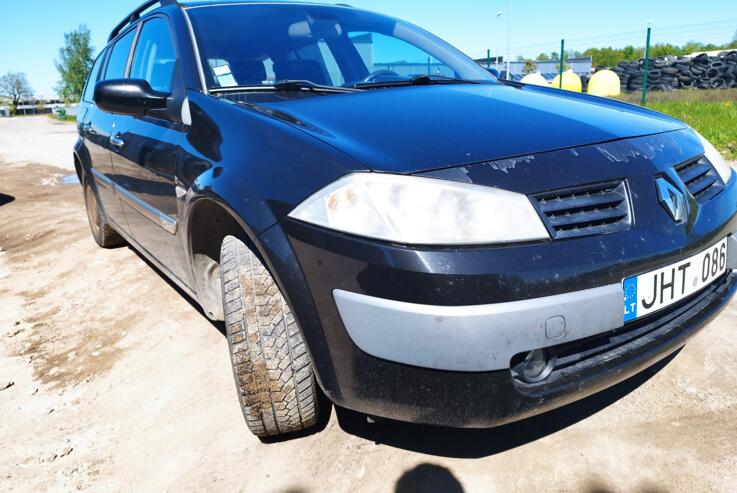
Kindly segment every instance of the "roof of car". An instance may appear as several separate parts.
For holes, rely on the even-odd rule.
[[[328,4],[322,4],[289,0],[197,0],[193,1],[181,0],[147,0],[132,12],[117,25],[110,34],[108,41],[112,41],[114,39],[129,26],[133,24],[140,19],[158,11],[162,8],[174,6],[185,8],[193,8],[213,6],[232,5],[242,5],[246,4],[259,5],[269,4],[278,5],[309,5],[332,6]],[[334,4],[333,7],[353,8],[350,5],[342,4]]]

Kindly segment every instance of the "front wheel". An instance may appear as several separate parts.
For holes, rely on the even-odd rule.
[[[241,241],[229,235],[221,246],[221,272],[226,329],[236,384],[241,408],[250,431],[260,438],[273,437],[300,431],[315,426],[320,411],[317,396],[318,391],[309,355],[299,327],[277,285],[268,270],[254,253]]]

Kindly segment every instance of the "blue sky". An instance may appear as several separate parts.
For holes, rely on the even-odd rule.
[[[719,43],[730,41],[737,28],[737,11],[733,0],[705,0],[698,2],[666,0],[618,0],[614,2],[567,0],[514,0],[512,12],[512,54],[534,57],[541,52],[558,51],[561,37],[567,38],[567,47],[579,50],[592,46],[623,46],[627,44],[643,45],[646,22],[654,21],[653,42],[668,42],[680,44],[690,40]],[[112,27],[139,4],[140,0],[0,0],[0,75],[12,70],[25,72],[37,94],[51,95],[58,77],[53,62],[63,41],[63,34],[84,22],[92,30],[94,47],[102,48]],[[506,19],[508,8],[508,0],[338,0],[349,4],[402,18],[421,26],[453,44],[472,57],[484,57],[487,49],[506,51]],[[504,12],[501,20],[496,19],[499,11]]]

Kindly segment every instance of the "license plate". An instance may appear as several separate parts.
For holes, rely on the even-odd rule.
[[[634,320],[656,312],[676,303],[702,290],[726,272],[727,268],[727,238],[704,251],[689,258],[663,268],[623,280],[624,296],[624,316],[625,322]]]

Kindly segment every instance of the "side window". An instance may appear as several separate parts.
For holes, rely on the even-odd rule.
[[[126,70],[130,52],[133,42],[136,30],[134,29],[117,41],[112,50],[107,67],[105,76],[105,80],[124,78]]]
[[[171,91],[172,79],[176,64],[176,56],[168,23],[163,18],[155,18],[144,23],[134,54],[130,78],[146,80],[154,90],[167,93]]]
[[[369,73],[384,70],[390,71],[407,78],[418,75],[441,75],[454,77],[455,73],[450,67],[436,59],[422,49],[400,39],[378,33],[366,32],[351,32],[348,36],[362,59]]]
[[[103,51],[98,57],[95,62],[89,76],[84,92],[83,96],[83,100],[87,102],[94,102],[94,92],[95,86],[99,78],[99,73],[107,51]]]

